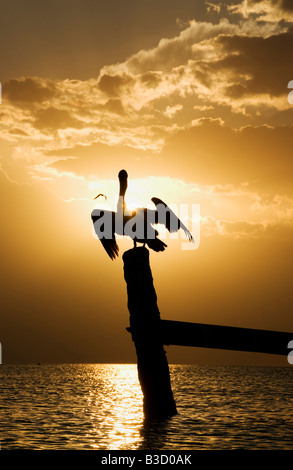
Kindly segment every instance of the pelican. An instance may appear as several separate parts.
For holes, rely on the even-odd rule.
[[[174,213],[163,201],[158,198],[154,197],[151,200],[157,208],[154,210],[143,208],[139,208],[131,212],[126,209],[125,196],[128,184],[128,175],[125,170],[121,170],[118,175],[119,183],[119,195],[116,212],[107,211],[98,209],[93,210],[91,216],[95,231],[109,257],[113,260],[119,256],[119,249],[115,235],[121,235],[130,237],[133,241],[135,248],[139,242],[144,245],[148,245],[150,249],[159,252],[164,251],[167,246],[163,241],[158,238],[158,231],[152,226],[158,224],[164,224],[167,230],[171,233],[178,231],[182,228],[190,242],[194,242],[192,235],[185,225],[180,221]],[[100,194],[95,198],[105,195]]]

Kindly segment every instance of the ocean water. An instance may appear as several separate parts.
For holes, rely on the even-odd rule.
[[[137,375],[136,365],[104,364],[60,365],[0,365],[0,401],[1,449],[66,450],[227,450],[233,449],[293,450],[293,368],[229,367],[203,367],[188,365],[170,365],[172,389],[179,414],[162,422],[145,423],[142,407],[142,395]]]

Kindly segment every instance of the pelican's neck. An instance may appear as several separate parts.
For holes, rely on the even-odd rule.
[[[127,179],[121,178],[119,181],[119,195],[123,197],[124,199],[125,195],[127,188],[128,184]]]
[[[117,213],[121,215],[123,215],[125,211],[126,206],[125,201],[125,197],[123,195],[119,194],[119,196],[117,206]]]
[[[117,207],[117,212],[124,214],[126,206],[125,201],[125,195],[127,187],[127,180],[121,179],[119,181],[120,185],[119,186],[119,197]]]

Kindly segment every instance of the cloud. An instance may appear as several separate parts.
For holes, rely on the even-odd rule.
[[[98,80],[98,86],[101,91],[112,97],[115,97],[120,95],[123,88],[127,87],[128,89],[133,83],[133,78],[129,75],[125,73],[111,75],[106,73],[102,73]]]
[[[227,19],[221,19],[218,24],[204,22],[190,21],[186,28],[176,37],[161,39],[155,48],[142,50],[131,56],[124,62],[102,67],[98,81],[99,89],[111,97],[120,99],[124,109],[137,112],[144,110],[153,112],[153,118],[164,99],[177,100],[177,102],[168,103],[169,108],[178,105],[178,96],[187,99],[195,99],[194,106],[210,106],[215,104],[225,106],[235,113],[247,114],[247,107],[256,107],[260,106],[278,109],[284,108],[289,104],[284,99],[290,74],[289,54],[292,35],[287,25],[279,23],[260,23],[250,18],[238,23],[232,23]],[[274,71],[278,67],[278,76]]]
[[[281,239],[285,236],[288,241],[290,234],[292,235],[293,231],[293,223],[289,224],[285,221],[271,222],[272,221],[253,222],[241,220],[237,221],[221,220],[216,220],[213,218],[209,217],[203,219],[201,234],[205,237],[219,237],[225,239],[243,239],[250,240],[254,239],[257,240],[270,238],[273,239],[277,235]]]
[[[15,138],[16,134],[11,132],[11,128],[19,128],[36,142],[38,138],[57,148],[75,145],[79,142],[89,145],[99,142],[110,144],[128,145],[138,148],[160,151],[168,137],[181,129],[187,128],[204,113],[236,127],[245,126],[245,119],[251,115],[260,124],[276,120],[273,113],[288,109],[287,92],[289,65],[285,58],[292,36],[287,30],[285,25],[275,25],[259,24],[248,19],[238,24],[232,23],[227,19],[223,19],[217,24],[192,20],[178,35],[172,38],[164,38],[152,49],[138,51],[123,62],[103,67],[97,79],[81,80],[59,80],[53,81],[34,77],[11,80],[5,84],[6,93],[3,108],[5,125],[1,135],[7,139]],[[283,114],[283,122],[290,121],[290,115]],[[276,77],[272,63],[279,69]],[[280,47],[284,51],[277,54]],[[184,108],[184,113],[177,112]]]
[[[246,126],[238,130],[233,129],[218,120],[202,119],[187,130],[180,131],[169,137],[165,146],[161,153],[161,161],[171,176],[178,174],[181,166],[180,155],[185,155],[184,174],[194,175],[198,183],[207,184],[240,184],[246,182],[268,192],[292,193],[292,180],[293,162],[291,154],[293,143],[293,126],[281,126],[276,128],[265,126]]]
[[[149,71],[140,75],[140,79],[141,83],[149,88],[156,88],[160,83],[162,79],[162,72],[160,71]]]
[[[199,43],[204,40],[210,39],[216,37],[220,34],[235,34],[239,33],[241,29],[238,25],[230,23],[227,19],[221,19],[218,24],[214,24],[207,22],[198,22],[194,20],[190,21],[187,27],[177,36],[173,38],[165,38],[161,39],[156,47],[148,50],[142,50],[131,56],[123,63],[107,66],[102,69],[101,73],[102,77],[105,74],[113,75],[118,71],[126,73],[139,74],[145,74],[150,72],[154,73],[159,71],[168,72],[174,68],[187,63],[189,59],[193,57],[193,48],[194,44]]]
[[[9,130],[9,133],[14,135],[21,136],[28,136],[28,133],[23,130],[19,128],[13,128]]]
[[[207,11],[210,12],[215,12],[219,14],[221,10],[221,3],[217,3],[210,2],[206,0],[205,0],[205,4],[207,7]]]
[[[122,102],[121,100],[117,98],[118,99],[111,98],[113,99],[109,99],[103,106],[104,109],[110,113],[113,113],[119,115],[125,115],[126,112]]]
[[[137,177],[141,174],[148,174],[148,168],[156,164],[157,158],[157,154],[125,145],[109,145],[105,143],[97,142],[88,145],[78,144],[72,147],[49,150],[45,153],[52,162],[50,166],[61,172],[72,172],[77,175],[87,177],[89,181],[96,181],[102,178],[111,178],[119,172],[122,167],[127,167],[133,176]]]
[[[9,100],[10,102],[20,106],[23,106],[27,104],[44,102],[49,100],[53,97],[56,90],[53,81],[46,80],[36,77],[34,78],[28,77],[26,78],[16,79],[12,79],[8,81],[3,83],[3,100]]]
[[[258,21],[276,22],[281,21],[293,21],[293,6],[291,0],[244,0],[236,5],[232,5],[227,9],[232,12],[240,14],[245,18],[247,18],[252,15],[256,17]]]
[[[224,56],[215,62],[209,65],[211,71],[219,73],[226,71],[232,84],[226,85],[226,94],[232,98],[237,99],[246,96],[268,94],[272,96],[288,95],[287,85],[292,73],[292,67],[289,58],[293,40],[293,29],[285,33],[270,36],[265,38],[259,37],[250,37],[235,35],[233,37],[223,35],[218,37],[216,41],[220,48]]]
[[[81,128],[83,125],[82,121],[77,119],[67,110],[60,109],[53,107],[47,107],[49,108],[41,109],[37,110],[33,117],[35,117],[34,126],[38,129],[47,129],[51,130],[64,129],[70,127],[77,128]]]
[[[183,106],[181,104],[177,104],[173,106],[167,106],[166,109],[163,114],[167,117],[171,119],[172,118],[173,118],[178,111],[182,110]]]
[[[3,86],[4,98],[1,108],[3,125],[0,136],[16,147],[5,159],[3,168],[14,177],[13,166],[21,153],[26,157],[22,161],[25,181],[29,176],[56,179],[59,172],[66,173],[68,180],[75,175],[91,178],[92,174],[109,173],[109,161],[120,170],[121,163],[129,165],[136,175],[153,168],[157,177],[166,174],[172,177],[191,178],[201,184],[240,184],[247,182],[271,193],[275,190],[283,194],[291,191],[292,113],[287,98],[291,70],[289,60],[293,32],[286,23],[259,22],[250,16],[236,24],[224,18],[218,24],[191,20],[176,37],[162,38],[153,49],[138,51],[123,62],[102,67],[98,77],[87,80],[52,80],[34,77],[10,80]],[[184,154],[184,166],[180,158]],[[34,155],[33,162],[28,156]]]
[[[232,222],[230,221],[219,221],[217,225],[218,229],[218,233],[224,235],[233,235],[233,237],[238,237],[247,235],[250,236],[253,234],[258,235],[266,228],[262,224],[258,223],[243,221]]]

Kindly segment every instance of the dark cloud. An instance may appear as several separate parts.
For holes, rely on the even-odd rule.
[[[9,133],[15,135],[24,136],[28,136],[27,132],[26,132],[19,128],[13,128],[9,130]]]
[[[106,74],[101,75],[98,82],[98,86],[100,90],[108,95],[113,97],[118,96],[121,92],[122,88],[131,84],[132,82],[132,78],[128,75],[124,73],[116,74],[110,75],[112,74],[108,74],[104,73]]]
[[[172,38],[163,38],[155,48],[148,50],[141,50],[129,58],[126,62],[128,69],[134,73],[145,73],[151,71],[159,71],[170,72],[174,67],[178,67],[184,64],[187,64],[190,59],[194,57],[193,46],[202,41],[213,38],[221,34],[232,34],[236,32],[237,27],[227,21],[220,22],[219,24],[214,24],[206,22],[198,22],[193,20],[189,22],[189,26],[177,36]]]
[[[147,72],[141,75],[140,79],[142,84],[147,86],[150,88],[154,88],[159,85],[159,84],[161,81],[161,76],[160,72],[155,72],[149,71],[151,72]]]
[[[122,103],[120,99],[116,98],[112,98],[108,100],[103,107],[105,110],[111,113],[121,115],[125,115],[126,113]]]
[[[276,23],[281,22],[292,22],[293,16],[292,17],[293,7],[292,0],[243,0],[233,5],[228,5],[228,11],[234,13],[240,13],[241,16],[245,18],[255,18],[259,23],[262,22]]]
[[[52,98],[54,94],[55,90],[55,86],[52,82],[44,81],[38,78],[29,78],[16,79],[12,79],[8,81],[3,83],[3,101],[7,99],[8,100],[13,103],[23,106],[23,105],[38,102],[43,102]]]
[[[229,97],[233,99],[237,99],[237,98],[241,97],[247,93],[248,93],[249,85],[249,84],[244,85],[244,84],[239,83],[235,83],[226,87],[225,88],[225,94]]]
[[[49,108],[43,109],[36,111],[35,116],[34,126],[39,129],[62,129],[71,127],[74,128],[81,128],[83,125],[83,123],[70,114],[69,111],[55,108],[50,106]]]
[[[236,83],[232,84],[227,87],[227,94],[235,98],[247,95],[268,93],[273,96],[288,95],[287,86],[288,82],[293,76],[293,68],[292,63],[289,59],[291,53],[293,41],[293,31],[292,29],[286,33],[271,36],[266,38],[258,37],[236,36],[220,36],[216,41],[227,54],[225,57],[210,65],[212,72],[226,71],[231,72],[245,83]]]
[[[292,0],[268,0],[267,3],[267,4],[272,6],[273,7],[278,8],[284,11],[289,11],[289,12],[293,11],[293,7]],[[265,2],[262,0],[248,0],[248,6],[251,6],[263,3]]]
[[[279,3],[282,8],[286,11],[293,12],[293,5],[292,0],[280,0]]]

